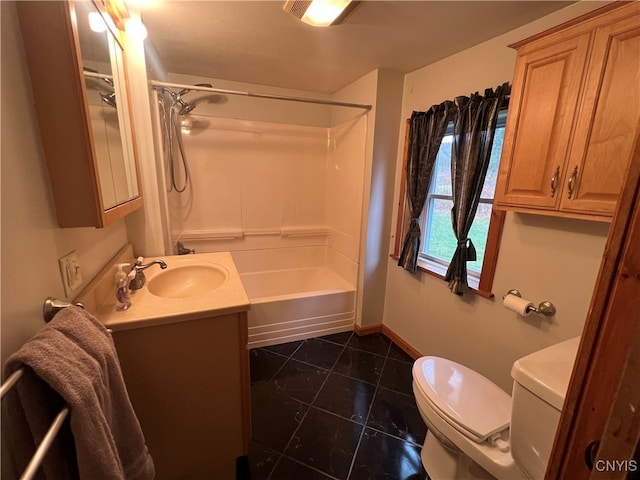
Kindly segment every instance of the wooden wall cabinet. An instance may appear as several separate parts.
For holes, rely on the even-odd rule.
[[[494,203],[498,208],[522,212],[610,221],[614,211],[631,154],[640,113],[640,3],[633,2],[607,6],[569,23],[513,45],[518,51],[512,89],[512,95]]]
[[[100,2],[73,1],[24,1],[17,4],[27,63],[30,74],[36,111],[58,222],[61,227],[106,226],[142,206],[141,190],[127,90],[124,54],[118,31],[102,9]],[[89,13],[94,14],[94,21],[103,22],[104,31],[98,32],[90,28]],[[109,106],[107,100],[116,102]]]

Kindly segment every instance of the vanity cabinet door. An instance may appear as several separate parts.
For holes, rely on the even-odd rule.
[[[17,1],[18,14],[45,159],[58,222],[61,227],[106,226],[142,206],[141,192],[122,57],[124,53],[115,31],[109,28],[96,3],[83,1]],[[90,28],[89,13],[97,15],[96,19],[104,22],[104,30],[97,32]]]
[[[586,64],[590,36],[588,32],[551,45],[544,44],[540,47],[529,47],[517,57],[504,144],[494,202],[499,206],[520,206],[554,210],[558,208],[560,201],[559,191],[565,174],[569,147],[567,140],[570,136],[578,104],[580,88]]]
[[[241,313],[189,320],[177,320],[113,332],[113,337],[130,399],[139,421],[156,468],[156,480],[170,480],[190,478],[211,479],[234,479],[237,457],[247,455],[251,434],[251,420],[249,362],[247,346],[247,313]]]
[[[612,24],[600,27],[596,30],[588,75],[586,81],[582,107],[577,122],[566,180],[565,193],[562,197],[561,209],[567,211],[613,215],[632,151],[634,136],[640,122],[640,9],[638,4],[628,15]]]

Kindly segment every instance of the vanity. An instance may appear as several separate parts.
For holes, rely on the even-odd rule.
[[[133,262],[132,246],[126,246],[105,268],[78,298],[112,333],[130,398],[139,420],[156,467],[156,479],[235,479],[236,457],[247,454],[251,433],[249,357],[247,347],[247,315],[249,301],[229,252],[160,257],[167,265],[166,270],[154,265],[145,270],[146,281],[143,287],[130,293],[132,306],[124,311],[115,311],[114,263]],[[144,264],[151,262],[157,258],[144,258]]]

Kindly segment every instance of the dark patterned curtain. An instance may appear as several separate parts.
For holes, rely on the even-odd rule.
[[[455,99],[456,113],[454,124],[454,135],[451,156],[451,172],[453,201],[452,216],[452,225],[458,244],[444,279],[449,282],[449,289],[454,293],[460,295],[468,289],[467,276],[467,261],[476,261],[476,249],[468,235],[475,216],[489,163],[499,111],[505,102],[510,90],[509,84],[505,83],[494,90],[486,89],[483,97],[477,93],[469,97],[459,97]]]
[[[448,124],[451,121],[455,106],[452,101],[446,101],[439,105],[435,105],[425,112],[413,112],[410,121],[408,156],[406,168],[406,188],[409,201],[411,220],[410,226],[405,237],[403,248],[399,259],[398,265],[413,273],[417,272],[417,263],[420,246],[421,233],[418,219],[422,211],[429,188],[434,164],[441,143]]]

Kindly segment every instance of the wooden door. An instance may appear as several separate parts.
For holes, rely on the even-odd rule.
[[[589,69],[572,147],[561,205],[561,210],[612,216],[616,205],[630,157],[636,127],[640,118],[640,4],[636,3],[616,12],[616,16],[625,15],[611,24],[600,27],[596,30]]]
[[[562,36],[558,35],[538,43],[525,45],[519,53],[515,68],[510,108],[496,191],[495,203],[499,206],[518,206],[557,211],[560,203],[560,192],[566,172],[566,164],[569,152],[569,142],[574,124],[589,48],[591,32],[580,33]]]

